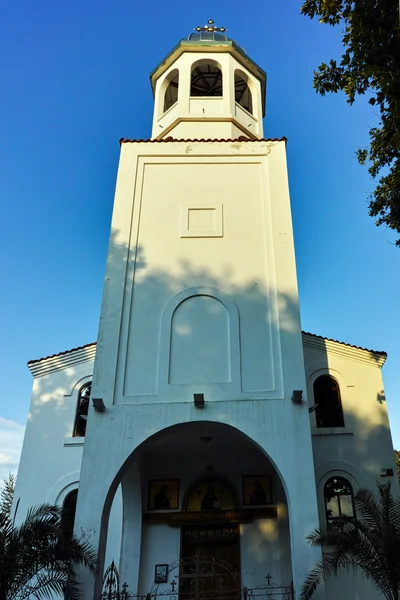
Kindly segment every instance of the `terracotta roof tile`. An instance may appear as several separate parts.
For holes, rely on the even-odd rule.
[[[361,350],[362,350],[375,354],[381,355],[387,357],[387,353],[384,351],[378,351],[359,346],[340,341],[335,339],[329,338],[319,335],[308,332],[302,331],[303,334],[311,336],[320,339],[337,343]]]
[[[302,331],[303,334],[317,338],[323,340],[325,340],[345,345],[354,348],[387,357],[387,353],[383,351],[377,351],[347,343],[337,340],[329,338],[308,332]],[[26,364],[30,365],[45,360],[56,357],[61,356],[96,345],[96,341],[82,346],[77,347],[51,355],[30,361]]]
[[[96,342],[92,342],[94,343],[89,343],[82,346],[76,347],[69,350],[63,351],[52,355],[46,356],[41,358],[28,361],[27,365],[33,365],[31,364],[37,363],[44,360],[61,356],[80,350],[96,345]]]
[[[120,144],[127,143],[158,143],[181,142],[189,143],[198,142],[254,142],[280,142],[282,141],[287,142],[287,137],[278,138],[274,138],[252,139],[242,136],[238,138],[232,139],[215,138],[215,139],[208,138],[208,139],[203,138],[187,139],[176,139],[170,136],[165,138],[159,139],[132,139],[120,138]]]

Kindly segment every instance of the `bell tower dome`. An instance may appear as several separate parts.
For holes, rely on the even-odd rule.
[[[261,139],[263,135],[262,119],[264,115],[265,105],[266,73],[254,62],[250,59],[242,48],[226,36],[224,28],[215,27],[210,19],[205,27],[196,27],[195,32],[179,42],[175,48],[168,54],[152,73],[150,77],[155,100],[152,134],[153,139],[172,137],[176,139],[217,138],[231,139],[244,136],[250,139]]]

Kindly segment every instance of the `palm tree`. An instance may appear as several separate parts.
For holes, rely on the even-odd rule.
[[[66,534],[62,520],[62,511],[60,507],[45,504],[30,509],[24,522],[16,528],[9,515],[4,511],[0,511],[0,600],[15,600],[51,598],[55,595],[67,594],[71,600],[79,599],[79,587],[75,569],[79,565],[86,567],[94,574],[97,568],[96,554],[87,543],[82,543],[73,536]]]
[[[339,519],[335,524],[325,528],[318,528],[306,538],[313,547],[321,547],[326,552],[307,577],[299,600],[310,600],[319,584],[332,574],[336,575],[339,569],[351,570],[363,573],[387,600],[399,600],[400,596],[400,500],[393,497],[390,483],[378,485],[378,497],[369,490],[360,490],[354,497],[357,517]]]

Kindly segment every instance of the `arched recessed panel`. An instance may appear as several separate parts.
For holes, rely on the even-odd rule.
[[[205,295],[191,296],[179,305],[173,314],[171,326],[169,383],[176,384],[213,383],[225,383],[230,382],[230,354],[229,315],[224,305],[220,301],[213,297]]]
[[[191,82],[190,97],[202,97],[206,96],[211,97],[222,97],[222,73],[219,67],[215,64],[208,62],[196,63],[192,68],[191,77]]]
[[[176,68],[168,75],[168,84],[165,91],[164,98],[164,102],[163,111],[166,111],[177,102],[178,98],[179,78],[179,72]]]
[[[251,114],[253,114],[253,110],[252,95],[251,91],[245,78],[237,71],[235,71],[235,77],[234,81],[235,87],[235,101]]]
[[[317,427],[344,427],[344,421],[339,386],[335,379],[334,379],[328,375],[322,375],[315,380],[313,388],[314,394],[314,402],[316,406],[316,415]]]

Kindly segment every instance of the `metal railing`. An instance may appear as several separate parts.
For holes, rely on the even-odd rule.
[[[207,571],[198,569],[199,561],[193,558],[192,563],[197,568],[187,573],[188,561],[177,561],[171,565],[172,570],[179,568],[180,575],[175,575],[168,587],[161,590],[159,585],[155,584],[148,594],[138,594],[129,590],[129,586],[125,583],[121,585],[118,570],[113,562],[104,574],[102,592],[100,600],[294,600],[293,584],[282,585],[272,582],[269,574],[266,578],[268,582],[257,587],[240,587],[234,578],[227,578],[231,586],[225,587],[224,571]],[[207,563],[216,566],[216,559]],[[203,565],[205,564],[204,557],[202,557]],[[219,568],[224,561],[220,561]]]

